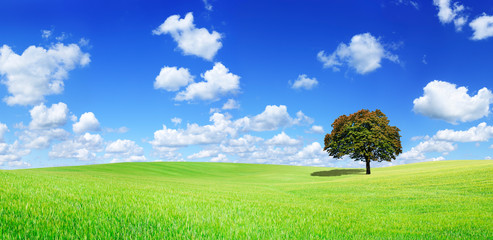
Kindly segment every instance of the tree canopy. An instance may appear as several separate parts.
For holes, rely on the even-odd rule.
[[[326,135],[324,141],[325,145],[324,150],[328,152],[331,157],[340,158],[347,155],[356,161],[362,161],[366,162],[366,173],[370,175],[370,161],[392,161],[402,152],[402,148],[400,139],[399,128],[389,125],[389,121],[385,114],[379,110],[371,111],[363,109],[348,116],[342,115],[335,120],[332,125],[333,129],[331,133]]]

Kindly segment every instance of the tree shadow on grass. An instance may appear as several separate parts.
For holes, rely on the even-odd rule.
[[[358,175],[363,173],[366,171],[363,169],[332,169],[334,170],[324,171],[319,171],[311,173],[311,176],[328,177],[334,176],[351,175]]]

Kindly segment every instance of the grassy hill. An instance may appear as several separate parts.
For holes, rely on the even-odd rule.
[[[374,169],[370,176],[365,175],[363,169],[344,169],[248,164],[175,162],[152,163],[129,163],[4,171],[0,171],[0,239],[17,238],[100,238],[205,239],[360,239],[377,238],[410,239],[438,238],[449,239],[493,239],[493,161],[479,161],[446,161],[421,163]]]

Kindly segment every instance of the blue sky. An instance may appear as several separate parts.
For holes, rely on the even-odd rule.
[[[346,167],[363,166],[349,159],[335,160],[322,151],[324,135],[332,130],[330,125],[338,116],[364,109],[381,109],[401,131],[404,153],[391,163],[373,164],[383,166],[423,161],[463,159],[488,159],[493,157],[493,125],[490,106],[493,102],[493,4],[486,1],[410,0],[366,1],[200,1],[1,1],[0,30],[0,169],[40,167],[134,161],[217,161]]]

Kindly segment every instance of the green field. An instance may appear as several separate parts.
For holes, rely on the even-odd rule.
[[[128,163],[4,171],[0,171],[0,239],[50,238],[133,239],[139,238],[164,239],[363,239],[373,238],[412,239],[493,239],[493,160],[429,162],[372,169],[372,175],[365,175],[363,169],[345,169],[268,165],[222,163],[167,162],[157,163]]]

